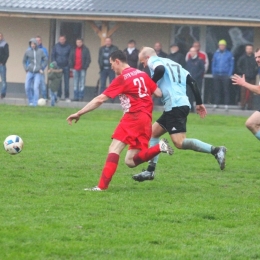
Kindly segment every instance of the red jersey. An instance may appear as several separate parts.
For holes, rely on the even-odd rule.
[[[154,92],[156,90],[157,86],[149,76],[144,72],[134,68],[129,67],[123,70],[122,74],[115,78],[109,86],[103,93],[105,95],[111,98],[114,98],[119,95],[119,97],[124,113],[143,112],[147,114],[151,117],[152,116],[153,102],[151,96]]]
[[[74,69],[77,70],[81,70],[82,68],[82,49],[81,47],[77,47],[75,51],[75,62]]]

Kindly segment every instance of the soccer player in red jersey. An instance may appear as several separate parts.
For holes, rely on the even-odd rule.
[[[130,67],[127,63],[125,54],[121,51],[116,51],[111,54],[110,59],[111,66],[114,71],[118,75],[104,92],[90,101],[87,105],[76,113],[71,115],[66,119],[71,126],[73,120],[78,121],[82,115],[91,111],[99,107],[104,102],[110,98],[114,98],[119,95],[124,114],[112,136],[112,141],[110,145],[108,155],[98,185],[93,188],[88,188],[84,190],[100,191],[107,189],[112,178],[116,170],[118,163],[120,154],[127,145],[130,145],[125,158],[125,162],[128,167],[135,167],[143,162],[148,161],[161,152],[172,154],[173,150],[165,139],[160,140],[159,144],[148,149],[148,145],[151,135],[151,128],[153,104],[151,96],[153,94],[161,98],[162,94],[161,91],[149,76],[144,72]]]

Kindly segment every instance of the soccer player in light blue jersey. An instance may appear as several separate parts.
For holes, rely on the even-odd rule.
[[[150,69],[153,81],[157,83],[163,94],[162,99],[164,106],[164,111],[160,118],[152,125],[152,136],[150,142],[150,147],[159,143],[159,137],[168,132],[174,145],[179,149],[191,150],[199,152],[212,154],[217,160],[222,171],[225,167],[225,162],[226,148],[223,146],[215,147],[210,144],[205,143],[197,139],[190,138],[186,138],[186,129],[187,117],[190,111],[190,105],[189,100],[186,94],[186,86],[191,88],[196,101],[196,110],[202,119],[207,115],[206,109],[202,102],[201,96],[195,80],[191,76],[181,65],[169,59],[158,57],[153,49],[149,47],[144,47],[139,54],[139,61],[146,67],[147,65]],[[156,165],[158,161],[158,156],[155,156],[149,163],[147,170],[133,176],[133,179],[137,181],[153,180]]]

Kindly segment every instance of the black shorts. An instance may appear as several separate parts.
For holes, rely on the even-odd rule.
[[[179,107],[175,107],[170,111],[165,112],[165,110],[162,115],[156,122],[170,134],[174,134],[184,132],[186,132],[186,129],[187,117],[190,111],[190,110],[189,106],[183,106]]]

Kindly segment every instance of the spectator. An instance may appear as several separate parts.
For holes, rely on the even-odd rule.
[[[220,102],[221,92],[223,89],[224,91],[224,96],[225,110],[228,111],[229,100],[230,96],[230,89],[229,85],[230,81],[230,78],[233,72],[234,66],[234,60],[233,56],[231,52],[227,50],[226,46],[227,44],[225,40],[220,40],[218,44],[219,46],[218,50],[214,53],[212,61],[212,70],[214,89],[214,96],[215,100],[214,103],[213,110],[217,108]]]
[[[186,69],[197,83],[197,85],[201,94],[202,83],[204,72],[205,67],[204,66],[204,61],[199,58],[198,53],[196,48],[192,47],[189,52],[189,57],[190,57],[186,64]],[[187,95],[188,95],[191,106],[191,111],[194,112],[194,101],[195,101],[193,93],[191,90],[191,88],[187,88]]]
[[[62,34],[59,38],[59,42],[55,44],[52,50],[52,55],[51,60],[57,62],[58,67],[62,69],[63,71],[64,80],[64,84],[65,98],[66,102],[70,102],[69,95],[69,80],[70,76],[69,61],[69,56],[71,48],[71,47],[66,41],[66,36]],[[62,84],[61,82],[58,92],[58,97],[61,98],[62,94]]]
[[[101,47],[100,46],[98,61],[100,69],[100,94],[105,90],[107,78],[109,78],[110,84],[115,77],[115,73],[111,68],[111,67],[109,59],[111,53],[119,49],[118,48],[118,47],[113,45],[112,43],[112,39],[109,37],[108,36],[105,40],[105,45]]]
[[[255,85],[256,81],[256,76],[258,73],[258,68],[257,64],[255,60],[253,49],[253,45],[249,44],[248,43],[245,47],[245,54],[243,55],[238,59],[237,68],[238,73],[242,76],[244,73],[246,82],[251,83],[249,84]],[[252,110],[253,108],[253,93],[249,90],[243,87],[241,87],[240,97],[241,103],[241,109],[245,110],[247,105],[247,109]]]
[[[185,58],[183,54],[179,51],[179,48],[178,44],[175,43],[170,46],[170,55],[169,53],[168,58],[175,62],[179,64],[184,68],[185,66]]]
[[[200,50],[200,46],[201,47],[199,42],[197,41],[195,41],[192,46],[193,47],[197,50],[198,54],[198,57],[202,60],[204,61],[205,67],[205,73],[207,72],[209,65],[209,61],[208,57],[206,53]],[[185,59],[187,61],[190,57],[189,52],[188,52]]]
[[[1,98],[1,99],[5,98],[6,94],[7,87],[6,78],[6,63],[9,57],[9,47],[7,42],[5,41],[2,33],[0,33],[0,75],[2,83]]]
[[[70,55],[69,62],[69,66],[72,70],[73,68],[74,88],[74,101],[82,101],[84,97],[84,90],[85,86],[86,72],[91,62],[91,58],[89,49],[83,44],[83,39],[79,38],[77,39],[76,40],[76,47],[71,50]]]
[[[32,38],[29,42],[30,49],[26,50],[23,60],[23,65],[26,72],[26,76],[25,89],[28,100],[28,104],[31,106],[37,106],[39,97],[39,88],[41,79],[41,75],[43,72],[43,70],[46,66],[47,62],[47,58],[43,51],[43,50],[38,48],[36,39]],[[32,87],[33,85],[33,89],[32,91]]]
[[[43,72],[41,75],[40,86],[42,98],[47,99],[46,87],[45,80],[45,75]],[[37,35],[39,36],[36,36],[36,38],[37,44],[39,49],[42,49],[45,54],[47,58],[48,61],[48,51],[42,44],[42,40],[41,36]],[[42,69],[45,70],[46,66]]]
[[[140,50],[136,49],[136,42],[134,40],[130,40],[128,43],[128,47],[124,50],[125,55],[126,53],[127,61],[128,65],[133,68],[137,68],[138,66],[138,57],[139,51]]]
[[[51,106],[55,106],[55,103],[57,99],[57,93],[61,83],[62,77],[62,69],[59,69],[56,61],[52,61],[54,62],[50,63],[50,69],[48,70],[48,74],[49,86],[50,92]]]
[[[160,42],[156,42],[154,45],[154,49],[158,57],[167,58],[168,55],[164,52],[162,50],[162,44]]]

